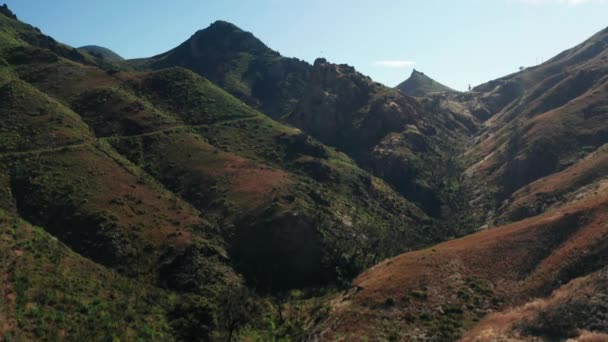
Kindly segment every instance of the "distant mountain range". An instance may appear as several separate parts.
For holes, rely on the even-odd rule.
[[[607,338],[608,195],[608,29],[543,64],[489,82],[466,92],[457,92],[416,71],[396,89],[383,86],[349,66],[318,58],[314,64],[283,56],[233,24],[219,20],[170,51],[148,58],[125,60],[107,48],[92,45],[73,49],[23,22],[5,6],[0,8],[0,249],[0,336],[7,340],[347,340],[444,341],[603,339]]]

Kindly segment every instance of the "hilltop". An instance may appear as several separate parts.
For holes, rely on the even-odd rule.
[[[406,80],[395,87],[406,95],[418,97],[427,96],[436,93],[455,93],[456,91],[432,79],[428,76],[423,73],[418,71],[414,69],[410,77]]]
[[[295,106],[309,76],[312,67],[306,62],[293,58],[286,58],[268,47],[251,33],[243,30],[233,24],[223,21],[216,21],[207,28],[199,31],[179,46],[167,52],[153,57],[129,61],[129,64],[138,68],[158,70],[166,67],[177,66],[188,68],[212,81],[249,105],[267,114],[272,118],[277,119],[289,113]]]
[[[78,48],[79,51],[87,53],[94,57],[107,62],[119,62],[124,61],[124,58],[120,56],[120,55],[109,49],[104,47],[93,45],[83,46]]]

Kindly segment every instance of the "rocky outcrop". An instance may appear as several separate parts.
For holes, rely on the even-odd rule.
[[[174,49],[160,55],[145,59],[129,61],[128,63],[143,69],[161,69],[169,67],[180,66],[190,69],[212,81],[243,101],[275,119],[282,117],[292,111],[302,93],[311,69],[310,63],[294,58],[286,58],[268,47],[251,33],[242,30],[233,24],[223,21],[217,21],[205,29],[197,32],[189,39]]]

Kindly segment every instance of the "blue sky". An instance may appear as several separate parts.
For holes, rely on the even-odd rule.
[[[335,63],[348,63],[377,81],[392,86],[407,78],[414,67],[439,81],[460,90],[516,71],[519,66],[531,66],[581,42],[608,25],[608,0],[306,0],[108,0],[100,1],[66,0],[43,1],[39,0],[6,0],[9,6],[20,18],[60,41],[73,46],[92,44],[106,46],[127,58],[144,57],[164,52],[178,45],[200,29],[219,19],[229,21],[254,34],[272,48],[289,57],[296,57],[312,62],[320,55]]]

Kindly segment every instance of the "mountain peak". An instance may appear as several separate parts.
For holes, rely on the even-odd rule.
[[[214,22],[206,29],[222,30],[241,31],[242,31],[239,27],[234,24],[227,21],[222,20],[218,20]]]
[[[8,17],[16,20],[18,19],[16,15],[11,11],[6,3],[0,7],[0,14],[2,14]]]
[[[248,32],[229,22],[221,20],[217,20],[206,28],[196,32],[185,44],[190,44],[193,40],[198,42],[195,49],[201,49],[204,44],[206,49],[227,52],[251,52],[256,51],[259,53],[275,53],[270,49],[261,41],[250,32]]]
[[[110,49],[101,46],[93,45],[88,45],[77,48],[77,50],[82,51],[88,53],[94,57],[104,60],[108,62],[119,62],[125,59]]]
[[[454,90],[434,80],[428,76],[423,72],[414,69],[408,79],[397,86],[396,89],[400,90],[405,94],[411,96],[424,96],[428,95],[432,93],[445,92],[454,92]]]

